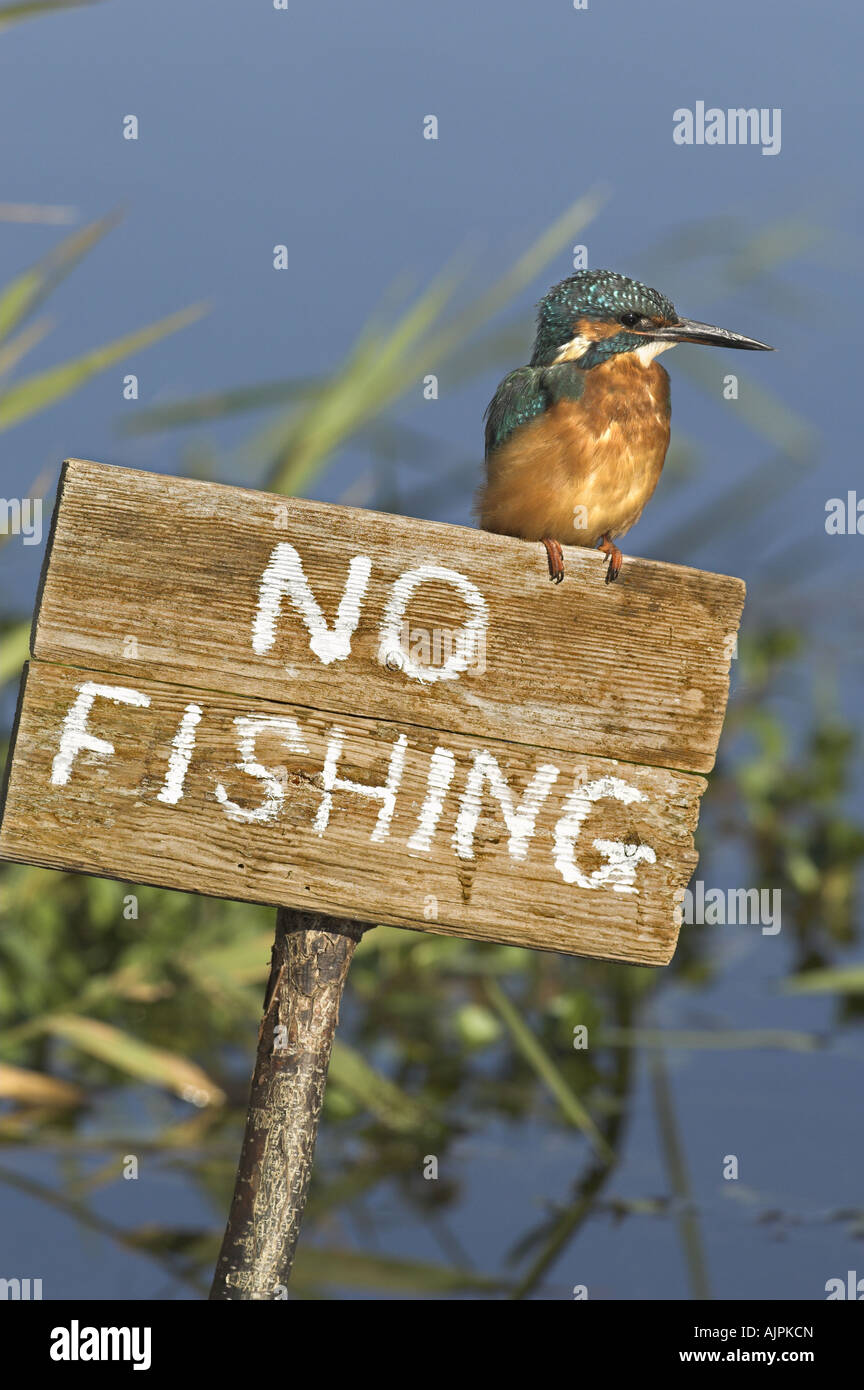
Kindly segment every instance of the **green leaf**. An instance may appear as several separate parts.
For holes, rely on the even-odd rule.
[[[267,980],[270,968],[270,958],[273,941],[273,930],[268,932],[242,936],[235,940],[202,952],[196,952],[190,959],[190,967],[194,972],[213,976],[219,979],[229,978],[234,984],[245,984]]]
[[[62,1039],[71,1046],[141,1081],[169,1089],[181,1098],[199,1106],[223,1104],[226,1098],[223,1092],[196,1063],[175,1053],[152,1046],[114,1026],[89,1017],[71,1014],[51,1014],[33,1022],[40,1030]]]
[[[134,435],[179,428],[297,401],[321,392],[326,384],[321,378],[298,378],[293,380],[266,383],[259,386],[228,389],[136,412],[130,416],[124,416],[119,424],[121,433]]]
[[[635,1028],[606,1028],[601,1031],[600,1042],[605,1046],[632,1048],[697,1050],[750,1050],[773,1049],[806,1052],[818,1050],[825,1045],[817,1035],[788,1030],[772,1029],[708,1029],[690,1030]]]
[[[821,969],[804,972],[787,978],[782,985],[783,992],[801,994],[842,993],[864,993],[864,965],[851,965],[847,966]]]
[[[0,294],[0,342],[4,341],[32,312],[89,251],[120,219],[119,212],[113,212],[68,237],[44,257],[12,280]]]
[[[52,320],[45,317],[27,326],[0,346],[0,377],[7,375],[23,358],[30,351],[44,339],[54,326]]]
[[[452,272],[442,274],[388,333],[364,334],[341,372],[319,394],[288,430],[288,437],[278,451],[278,462],[271,485],[281,492],[294,494],[303,488],[322,461],[397,395],[401,394],[404,372],[401,367],[411,346],[427,331],[439,316],[455,290],[459,278]],[[283,436],[286,432],[283,424],[278,433]]]
[[[383,1256],[365,1254],[354,1250],[328,1250],[301,1243],[292,1275],[292,1288],[328,1286],[407,1291],[430,1294],[469,1290],[500,1290],[507,1287],[506,1282],[466,1270]]]
[[[462,1041],[467,1047],[478,1048],[485,1048],[498,1041],[502,1034],[501,1023],[488,1008],[472,1001],[461,1006],[456,1013],[454,1021]]]
[[[607,1162],[614,1160],[614,1154],[582,1102],[572,1089],[557,1064],[525,1022],[496,980],[486,979],[484,987],[490,1002],[497,1011],[510,1032],[519,1051],[558,1102],[565,1117],[585,1134],[600,1157]]]
[[[199,319],[206,311],[206,305],[192,306],[51,369],[33,375],[14,384],[0,395],[0,431],[5,430],[62,399],[76,390],[97,373],[143,349]]]
[[[692,1300],[705,1301],[711,1298],[705,1246],[700,1223],[692,1199],[692,1193],[684,1146],[676,1117],[672,1092],[667,1075],[664,1054],[655,1051],[650,1057],[649,1066],[661,1147],[669,1182],[676,1199],[675,1217],[690,1282]]]
[[[15,23],[51,12],[80,7],[85,4],[99,3],[101,0],[23,0],[23,2],[0,8],[0,31]]]
[[[75,208],[69,206],[22,203],[0,202],[0,222],[27,224],[61,225],[74,223],[78,220]]]
[[[86,1101],[86,1092],[77,1085],[42,1072],[37,1072],[0,1062],[0,1097],[18,1104],[54,1108],[58,1107],[79,1106]]]
[[[329,1070],[329,1078],[374,1114],[379,1121],[394,1132],[412,1132],[438,1123],[428,1110],[368,1063],[359,1053],[338,1038],[334,1043]]]
[[[269,486],[291,495],[304,489],[326,459],[371,420],[420,381],[424,372],[436,369],[492,316],[506,307],[515,295],[523,291],[556,253],[595,215],[604,200],[600,193],[591,193],[576,201],[489,290],[479,296],[442,328],[438,324],[460,278],[452,270],[440,276],[389,332],[366,331],[342,370],[305,410],[275,426],[253,442],[253,449],[268,450],[276,456]]]
[[[468,306],[466,310],[443,328],[437,337],[424,344],[424,352],[431,361],[441,360],[463,344],[467,335],[476,331],[493,316],[504,309],[533,282],[536,277],[573,237],[591,222],[604,205],[607,195],[603,190],[595,190],[579,198],[544,232],[497,282]],[[419,363],[412,368],[416,373]]]
[[[4,633],[0,641],[0,686],[11,680],[20,676],[21,669],[29,657],[31,626],[30,622],[25,622]]]
[[[444,272],[389,330],[378,322],[363,331],[341,369],[332,377],[270,383],[258,388],[239,388],[214,393],[125,417],[123,430],[134,433],[198,423],[289,402],[298,402],[301,408],[287,413],[243,447],[244,464],[253,456],[271,462],[269,485],[281,492],[296,493],[305,489],[329,456],[376,420],[435,364],[436,371],[450,354],[462,354],[466,339],[521,292],[603,204],[602,194],[592,193],[574,203],[497,282],[442,328],[439,321],[461,278],[453,270]]]

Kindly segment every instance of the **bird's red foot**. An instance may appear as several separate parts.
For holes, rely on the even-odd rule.
[[[547,554],[550,578],[556,585],[564,579],[564,564],[562,548],[557,540],[546,537],[543,541]]]
[[[608,558],[605,580],[606,583],[614,582],[618,577],[622,568],[623,556],[621,551],[611,540],[608,535],[603,535],[598,543],[597,548],[605,554]]]

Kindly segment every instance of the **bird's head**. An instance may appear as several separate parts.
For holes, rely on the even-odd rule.
[[[548,366],[561,361],[573,361],[583,368],[598,366],[620,353],[636,354],[643,365],[647,365],[657,354],[682,341],[750,350],[772,350],[768,345],[748,337],[696,321],[681,318],[670,301],[654,289],[612,271],[586,271],[577,272],[552,288],[540,303],[532,366]]]

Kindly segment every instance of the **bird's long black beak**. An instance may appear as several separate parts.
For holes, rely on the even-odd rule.
[[[711,325],[687,319],[679,319],[677,323],[667,325],[652,332],[650,337],[664,341],[685,342],[750,350],[774,350],[771,346],[752,338]]]

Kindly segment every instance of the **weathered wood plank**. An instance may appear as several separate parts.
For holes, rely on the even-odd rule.
[[[422,727],[692,771],[707,771],[712,767],[727,698],[729,664],[745,593],[740,580],[628,557],[620,583],[605,586],[602,556],[582,548],[565,548],[567,577],[560,587],[549,584],[543,547],[471,530],[72,460],[65,468],[50,557],[34,631],[34,656],[139,680],[158,680],[331,711],[407,721]],[[251,638],[268,565],[271,597],[288,573],[282,545],[293,547],[323,619],[332,628],[351,570],[358,616],[348,655],[316,654],[298,609],[284,593],[270,629],[273,645],[255,652]],[[414,679],[391,638],[381,641],[382,616],[399,595],[400,577],[419,568],[427,577],[415,587],[402,578],[409,628],[398,627],[398,643],[423,661],[438,640],[444,659],[478,592],[486,613],[485,652],[455,679]],[[456,572],[462,580],[428,574],[429,566]]]
[[[692,840],[704,778],[536,745],[532,725],[523,722],[518,743],[427,729],[421,723],[326,713],[302,706],[241,695],[207,694],[197,687],[155,682],[147,673],[148,661],[111,675],[35,660],[26,674],[0,832],[0,855],[6,858],[240,900],[284,905],[455,935],[654,965],[669,962],[677,936],[680,900],[696,861]],[[512,800],[509,824],[484,772],[495,777],[494,758]],[[333,777],[381,788],[390,773],[393,800],[340,787]],[[237,741],[251,730],[235,720],[282,720],[258,734],[242,756]],[[531,832],[531,798],[520,801],[533,779],[538,812]],[[107,741],[114,749],[80,747],[83,738]],[[270,818],[247,819],[270,798]],[[102,545],[108,519],[95,517]],[[117,543],[124,543],[124,519],[117,518]],[[89,682],[101,688],[84,708]]]

